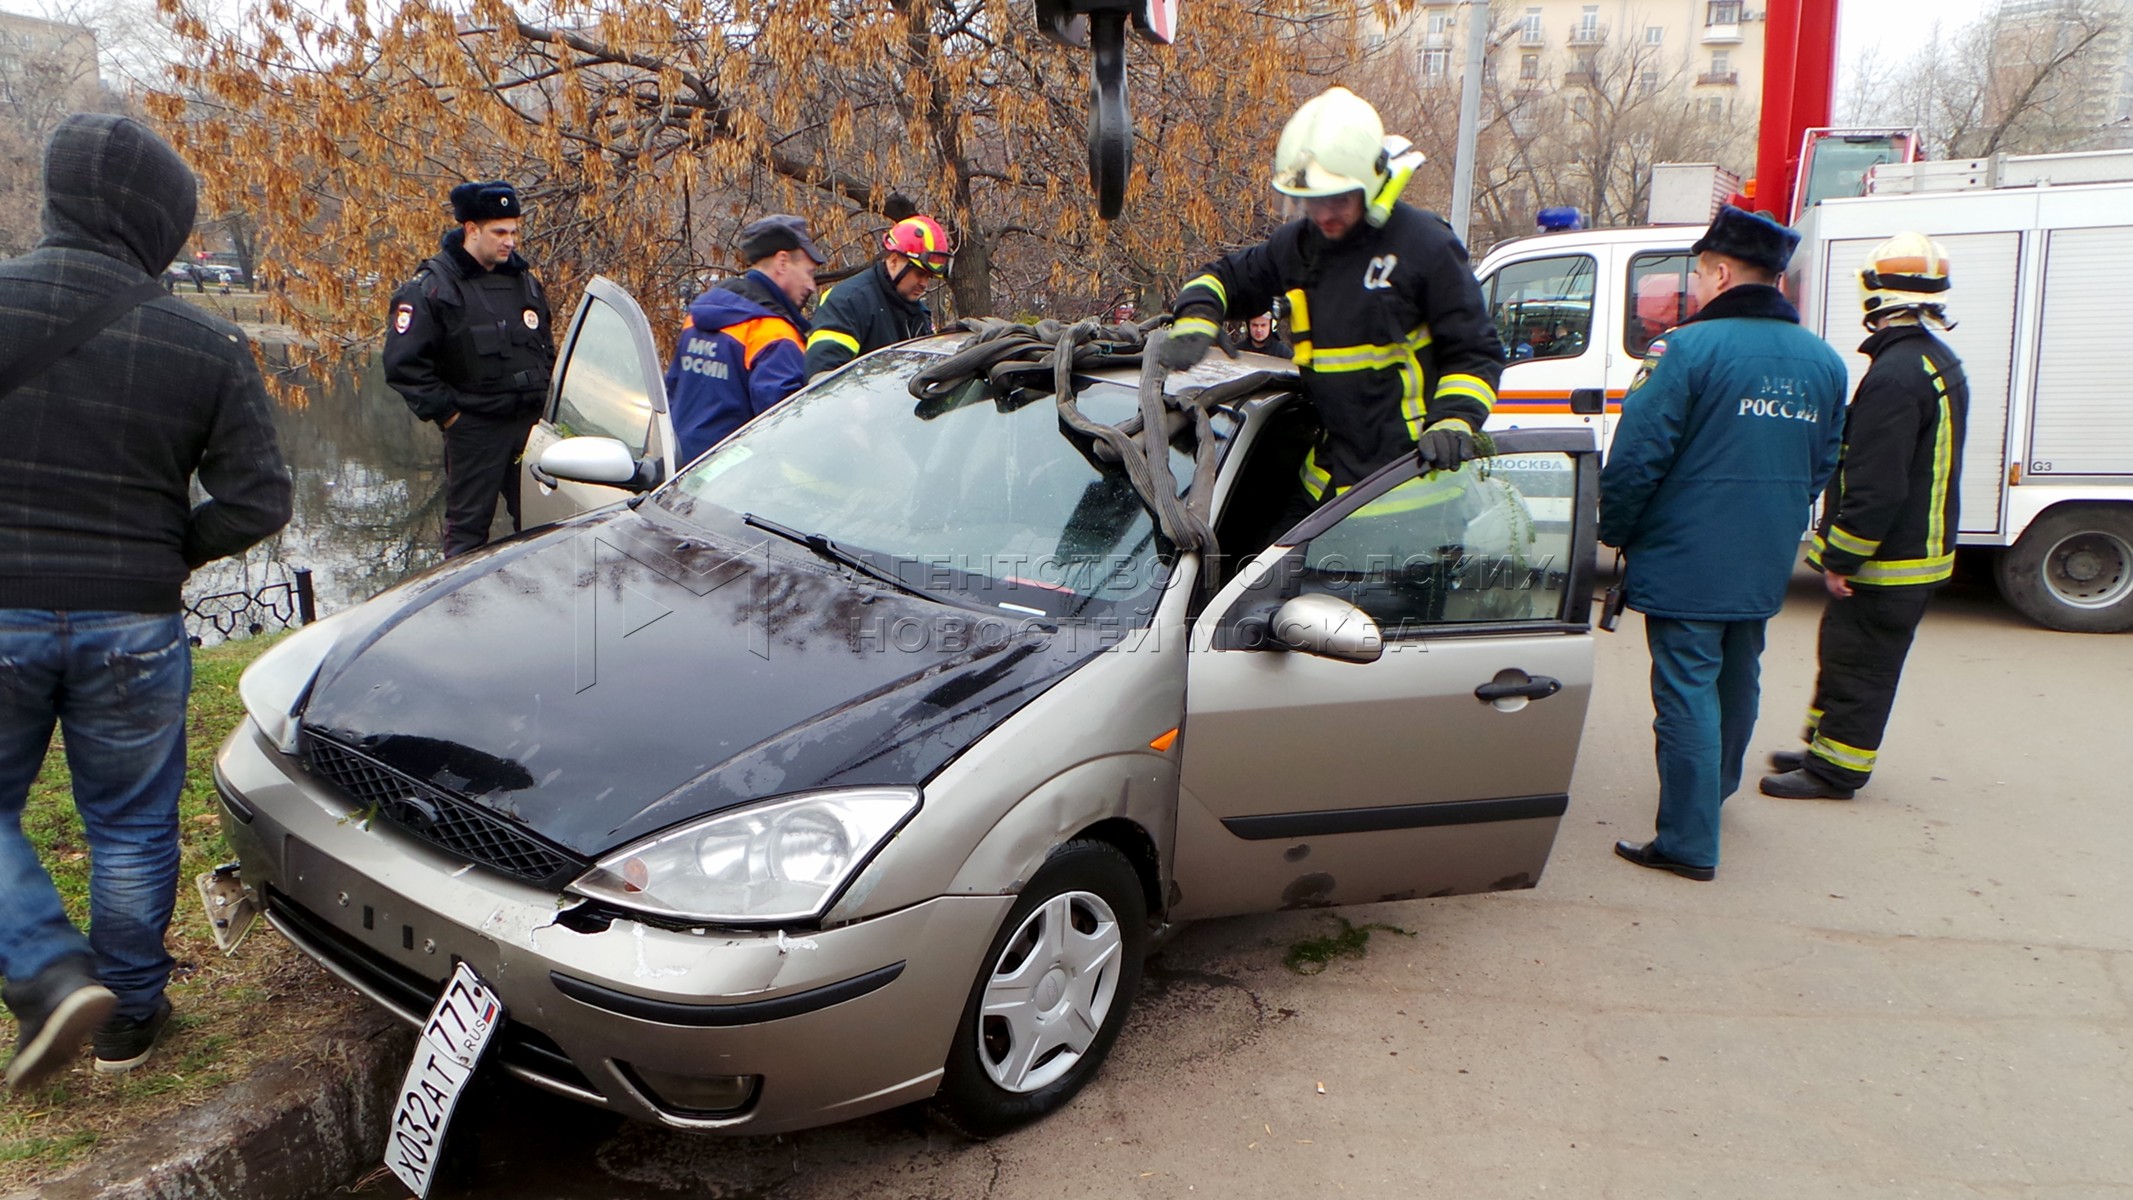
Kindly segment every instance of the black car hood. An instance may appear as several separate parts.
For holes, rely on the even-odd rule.
[[[920,601],[816,563],[782,540],[745,548],[616,507],[444,565],[353,612],[312,687],[302,719],[306,730],[347,744],[402,772],[463,796],[589,858],[677,823],[757,799],[833,786],[920,785],[983,734],[1091,656],[1096,647],[1050,626]]]

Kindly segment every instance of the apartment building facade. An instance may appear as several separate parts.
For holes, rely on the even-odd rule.
[[[1644,90],[1686,93],[1699,116],[1752,122],[1759,108],[1764,54],[1765,6],[1757,0],[1497,0],[1489,6],[1492,24],[1488,69],[1493,80],[1513,92],[1570,92],[1607,81],[1625,81]],[[1456,87],[1465,67],[1469,17],[1479,6],[1426,0],[1401,35],[1405,50],[1413,54],[1419,79]]]

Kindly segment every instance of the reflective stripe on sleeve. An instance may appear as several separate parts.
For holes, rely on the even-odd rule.
[[[813,331],[807,339],[807,346],[810,350],[819,343],[828,342],[846,347],[855,354],[859,353],[861,348],[858,339],[835,329],[821,328]]]
[[[1218,304],[1226,315],[1228,310],[1228,299],[1225,287],[1220,279],[1212,273],[1204,273],[1187,282],[1181,292],[1197,287],[1204,288],[1214,294]]]
[[[1833,524],[1828,529],[1827,544],[1839,550],[1863,557],[1870,557],[1878,550],[1881,544],[1879,540],[1871,541],[1858,537]]]

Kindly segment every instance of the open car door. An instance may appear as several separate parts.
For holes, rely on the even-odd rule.
[[[601,275],[589,281],[562,343],[545,410],[531,431],[520,466],[522,526],[531,528],[616,502],[672,476],[678,465],[674,460],[676,442],[667,410],[662,363],[645,313],[620,285]],[[556,442],[575,436],[603,436],[620,441],[641,466],[637,483],[628,487],[556,479],[539,470],[540,455]]]
[[[1592,681],[1594,654],[1589,618],[1599,459],[1592,430],[1566,429],[1495,433],[1497,456],[1421,477],[1411,457],[1394,463],[1325,506],[1251,562],[1207,604],[1192,628],[1171,915],[1188,918],[1535,886],[1564,812]],[[1319,623],[1321,653],[1286,647],[1313,639],[1298,619]],[[1365,645],[1374,633],[1383,646],[1373,662]]]

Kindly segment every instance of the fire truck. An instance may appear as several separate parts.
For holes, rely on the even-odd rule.
[[[2133,363],[2126,307],[2133,288],[2133,152],[2008,156],[1972,161],[1919,161],[1910,131],[1827,129],[1826,72],[1820,109],[1796,96],[1767,111],[1759,176],[1774,215],[1792,222],[1803,238],[1784,282],[1805,323],[1846,357],[1856,382],[1865,369],[1856,278],[1870,248],[1901,230],[1923,231],[1948,247],[1954,281],[1946,340],[1965,363],[1971,390],[1959,533],[1966,560],[1988,558],[2000,592],[2021,614],[2052,629],[2105,633],[2133,628],[2133,406],[2123,394]],[[1546,234],[1499,244],[1476,269],[1509,354],[1493,428],[1587,426],[1607,445],[1628,386],[1653,339],[1692,314],[1686,279],[1705,211],[1692,223]],[[1798,157],[1772,158],[1771,125],[1797,134]],[[1833,21],[1833,0],[1791,0],[1791,7],[1816,9]],[[1781,4],[1772,0],[1773,49],[1785,53],[1775,26]]]

